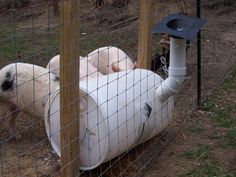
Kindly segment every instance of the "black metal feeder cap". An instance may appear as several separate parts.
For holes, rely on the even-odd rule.
[[[152,33],[166,33],[170,35],[171,36],[181,38],[188,40],[190,40],[194,39],[197,34],[200,30],[202,26],[207,22],[205,21],[207,20],[194,17],[176,14],[170,14],[164,18],[159,24],[155,25],[153,29],[152,28]]]

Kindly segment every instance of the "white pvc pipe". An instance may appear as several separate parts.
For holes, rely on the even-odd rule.
[[[169,77],[161,83],[161,85],[157,88],[156,92],[156,96],[160,99],[158,100],[162,101],[162,102],[168,99],[173,93],[177,92],[182,84],[183,80],[184,81],[186,73],[186,40],[184,39],[177,38],[171,37],[170,40],[170,60],[169,73]]]

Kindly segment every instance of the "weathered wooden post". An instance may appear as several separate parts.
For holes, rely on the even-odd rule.
[[[60,62],[60,113],[61,121],[60,119],[61,127],[60,135],[61,137],[61,177],[73,177],[78,176],[79,172],[79,146],[80,148],[79,141],[79,89],[79,37],[80,1],[76,0],[66,0],[60,3],[60,22],[61,26],[60,35],[60,43],[61,41],[60,50],[61,59]]]
[[[138,67],[148,69],[150,69],[151,63],[152,43],[152,38],[151,29],[153,25],[154,11],[154,7],[153,0],[140,0],[140,5],[139,3],[140,8],[139,17],[139,36],[138,53],[138,57],[137,64],[138,62]]]

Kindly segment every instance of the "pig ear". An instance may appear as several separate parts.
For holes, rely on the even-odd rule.
[[[114,64],[112,64],[112,71],[115,72],[119,72],[120,70],[118,66]]]
[[[135,60],[133,69],[136,69],[137,67],[137,62]]]

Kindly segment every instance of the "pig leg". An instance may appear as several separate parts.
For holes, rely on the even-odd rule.
[[[17,141],[20,141],[21,135],[16,133],[16,119],[18,116],[20,111],[19,110],[19,109],[14,106],[13,106],[11,110],[12,111],[8,111],[7,116],[9,118],[8,125],[11,137],[12,136],[14,136]]]

